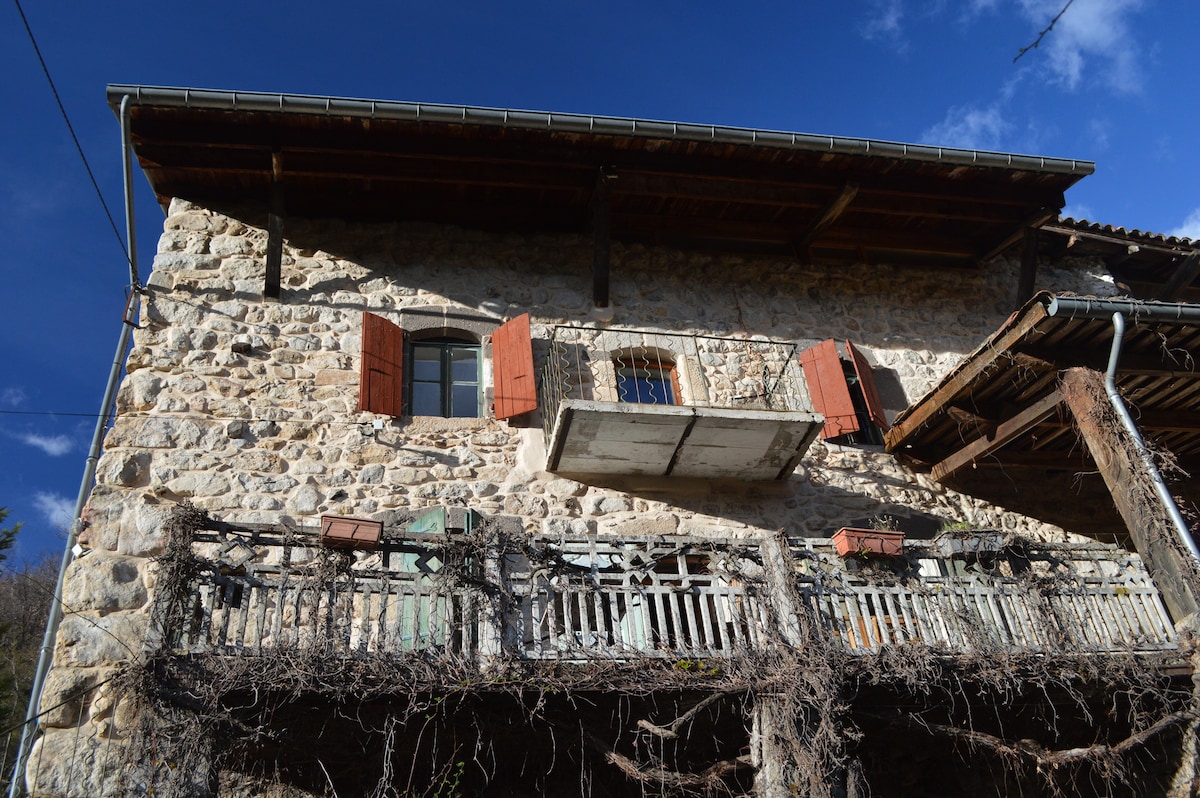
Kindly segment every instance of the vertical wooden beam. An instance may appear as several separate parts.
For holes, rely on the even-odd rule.
[[[1021,266],[1015,308],[1021,308],[1027,300],[1033,296],[1035,290],[1038,260],[1038,229],[1030,227],[1025,229],[1021,257]]]
[[[610,241],[610,206],[612,182],[616,177],[615,171],[610,168],[601,168],[597,175],[596,184],[592,199],[592,215],[591,222],[593,238],[593,297],[595,308],[606,308],[609,304]]]
[[[268,236],[265,271],[264,292],[264,300],[279,300],[281,291],[281,269],[284,219],[284,203],[282,182],[283,160],[281,151],[277,150],[272,153],[272,177],[268,218]]]
[[[1142,557],[1176,622],[1197,612],[1199,606],[1194,585],[1198,576],[1195,564],[1177,547],[1174,527],[1154,492],[1149,472],[1121,424],[1105,393],[1104,375],[1097,371],[1081,367],[1066,370],[1061,389],[1064,399],[1128,529],[1137,550]]]

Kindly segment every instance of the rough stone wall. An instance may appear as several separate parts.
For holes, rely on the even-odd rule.
[[[980,272],[925,271],[884,267],[807,267],[792,262],[613,245],[610,313],[597,314],[590,299],[591,244],[585,238],[498,236],[426,225],[288,221],[281,302],[261,301],[266,231],[224,214],[176,200],[169,211],[117,405],[119,415],[105,442],[83,542],[92,550],[71,566],[64,601],[73,612],[64,620],[42,705],[52,707],[27,771],[35,795],[119,794],[115,774],[127,719],[107,685],[72,699],[141,654],[154,582],[153,556],[163,549],[162,520],[184,498],[227,522],[314,525],[323,512],[389,520],[397,513],[450,504],[519,518],[527,530],[555,534],[606,533],[734,535],[760,529],[819,537],[884,513],[903,522],[965,521],[1033,533],[1064,534],[954,492],[900,467],[878,448],[815,444],[792,477],[781,483],[747,484],[615,479],[601,485],[573,481],[540,471],[546,460],[539,418],[526,427],[482,419],[400,418],[371,430],[372,414],[357,412],[361,310],[368,309],[403,324],[406,316],[467,314],[476,326],[531,312],[535,347],[559,324],[793,341],[807,345],[829,337],[852,340],[872,362],[890,415],[919,397],[1012,312],[1018,266],[1001,261]],[[1041,287],[1084,293],[1113,293],[1104,276],[1081,269],[1041,272]]]

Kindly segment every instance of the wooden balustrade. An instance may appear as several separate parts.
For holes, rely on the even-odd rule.
[[[213,566],[196,577],[184,599],[181,628],[167,631],[177,652],[265,656],[276,650],[301,648],[339,656],[437,651],[476,661],[502,655],[534,660],[631,659],[637,657],[721,659],[786,643],[778,619],[797,609],[853,654],[875,652],[886,646],[925,645],[945,653],[1158,651],[1176,648],[1175,628],[1137,555],[1110,550],[1049,551],[1040,570],[1024,557],[1025,575],[1000,569],[963,571],[962,562],[911,554],[916,571],[898,579],[889,566],[876,573],[844,564],[825,540],[793,540],[790,547],[760,546],[758,540],[716,541],[629,537],[618,539],[544,540],[519,555],[507,554],[473,565],[472,578],[449,578],[440,541],[384,543],[383,552],[331,574],[289,563],[292,558],[259,554],[256,559],[276,565]],[[764,568],[764,556],[781,556],[783,568]],[[792,586],[773,585],[771,573],[782,574]],[[784,595],[797,595],[800,604],[783,606]],[[531,562],[528,551],[543,553]]]

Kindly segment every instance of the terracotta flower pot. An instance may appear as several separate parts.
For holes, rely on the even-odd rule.
[[[903,552],[904,533],[895,531],[845,527],[838,530],[832,537],[839,555],[843,557],[860,556],[895,557],[900,556]]]
[[[321,516],[321,542],[328,547],[373,551],[378,548],[381,538],[382,526],[381,522],[345,517]]]

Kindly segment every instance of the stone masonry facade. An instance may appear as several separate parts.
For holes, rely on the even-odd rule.
[[[879,448],[814,444],[789,480],[761,483],[661,479],[591,484],[548,474],[541,418],[512,423],[492,419],[388,418],[357,411],[362,310],[411,328],[423,318],[466,319],[446,326],[484,333],[517,314],[531,313],[535,359],[556,324],[788,341],[804,347],[830,337],[852,341],[871,361],[890,416],[918,398],[1002,323],[1012,310],[1019,264],[1002,259],[979,271],[803,266],[797,262],[613,245],[612,308],[598,313],[590,295],[591,241],[575,236],[499,236],[434,225],[288,221],[280,302],[261,300],[267,234],[232,211],[221,213],[176,199],[170,207],[118,401],[118,416],[106,439],[81,541],[89,551],[71,565],[64,597],[67,608],[42,703],[44,732],[30,758],[28,777],[34,795],[103,795],[110,789],[128,717],[106,679],[141,652],[155,583],[153,557],[163,550],[162,524],[177,503],[186,499],[225,522],[313,527],[322,513],[389,521],[428,508],[453,505],[518,518],[526,531],[556,534],[679,534],[727,537],[766,531],[821,537],[879,515],[932,522],[958,521],[1051,537],[1071,534],[954,492],[905,469]],[[1087,294],[1115,293],[1102,268],[1084,263],[1060,269],[1041,268],[1038,287]]]

